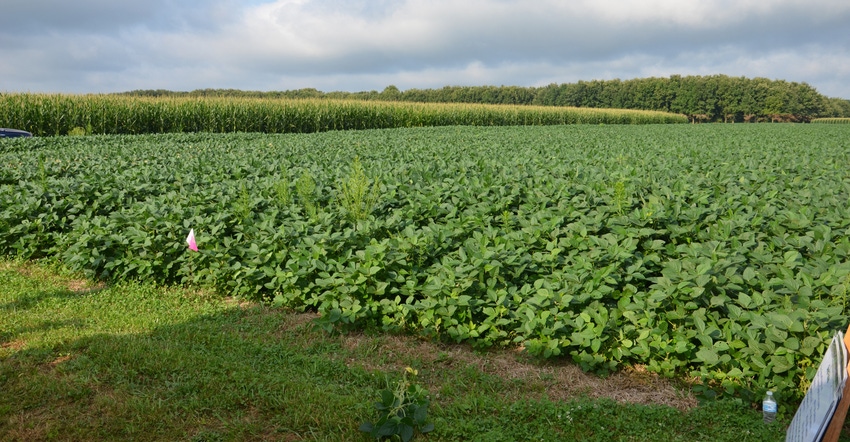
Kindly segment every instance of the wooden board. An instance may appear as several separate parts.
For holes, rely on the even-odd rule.
[[[848,374],[848,352],[846,346],[846,337],[838,331],[831,341],[827,350],[806,394],[795,415],[786,433],[786,442],[818,442],[822,440],[837,409],[845,387]]]
[[[828,428],[822,439],[822,442],[837,442],[843,427],[850,405],[850,382],[845,382],[841,399],[831,420]],[[846,349],[850,352],[850,326],[844,336],[844,344]],[[848,363],[847,370],[850,375],[850,363]]]

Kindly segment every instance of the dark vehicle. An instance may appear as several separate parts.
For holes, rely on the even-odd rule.
[[[25,131],[16,129],[0,128],[0,138],[26,137],[32,137],[32,133]]]

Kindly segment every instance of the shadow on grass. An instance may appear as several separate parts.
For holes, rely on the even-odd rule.
[[[260,307],[234,308],[155,328],[146,333],[124,334],[95,334],[66,340],[61,338],[50,348],[23,348],[0,359],[0,440],[363,440],[357,426],[366,418],[373,396],[384,380],[360,368],[349,368],[343,358],[336,357],[341,348],[324,334],[310,331],[311,323],[293,324],[290,315]],[[83,320],[66,320],[24,327],[0,335],[6,343],[23,333],[48,333],[60,327],[84,327]],[[49,291],[30,296],[13,304],[22,309],[47,298],[77,296],[66,291]]]
[[[39,291],[35,293],[18,296],[15,300],[0,304],[0,311],[5,312],[19,310],[28,310],[44,302],[51,300],[64,301],[89,295],[97,292],[99,290],[81,291],[73,291],[69,289],[57,289],[51,290]]]
[[[42,333],[67,327],[74,327],[78,328],[84,326],[84,321],[75,319],[73,320],[66,320],[44,321],[41,322],[36,325],[18,327],[7,331],[0,331],[0,347],[6,347],[12,342],[16,340],[18,336],[31,333]]]

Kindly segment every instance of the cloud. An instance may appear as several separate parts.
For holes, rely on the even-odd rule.
[[[379,90],[390,83],[405,88],[438,87],[449,84],[513,84],[526,86],[603,78],[632,78],[651,75],[724,73],[730,75],[759,76],[809,82],[826,95],[850,96],[850,87],[845,84],[850,36],[845,27],[850,20],[850,3],[842,0],[711,0],[688,2],[677,0],[540,0],[533,2],[513,0],[282,0],[267,2],[153,0],[143,5],[127,1],[83,0],[73,3],[38,0],[12,0],[5,9],[22,19],[0,16],[0,50],[25,62],[19,66],[0,66],[6,89],[19,90],[103,91],[142,88],[190,89],[216,87],[269,90],[314,87],[324,90]]]

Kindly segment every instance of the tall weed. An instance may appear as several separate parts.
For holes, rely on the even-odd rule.
[[[359,157],[355,157],[350,167],[350,174],[342,180],[339,187],[337,196],[340,207],[343,209],[346,217],[356,224],[359,221],[366,220],[372,212],[379,197],[379,182],[374,179],[370,187],[369,180],[361,164]]]

